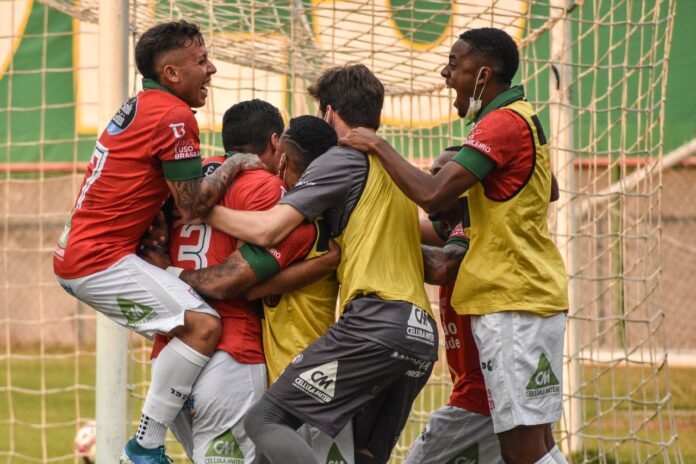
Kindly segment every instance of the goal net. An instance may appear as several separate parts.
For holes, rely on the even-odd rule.
[[[207,155],[222,152],[218,133],[225,108],[241,100],[258,97],[277,105],[285,118],[318,111],[305,89],[328,67],[356,60],[370,67],[387,87],[381,132],[413,164],[425,168],[445,147],[461,143],[469,129],[457,116],[440,71],[457,36],[467,29],[488,26],[504,28],[520,45],[521,65],[516,80],[523,84],[549,135],[555,173],[561,185],[561,200],[553,205],[549,223],[567,264],[572,302],[566,339],[564,413],[554,432],[572,462],[682,462],[672,408],[667,352],[664,326],[680,324],[666,314],[662,288],[665,258],[692,274],[696,244],[660,232],[670,207],[662,202],[662,190],[676,172],[663,173],[666,83],[676,0],[521,0],[447,1],[238,0],[134,1],[129,2],[130,48],[144,30],[160,21],[182,18],[199,23],[218,72],[213,78],[212,96],[197,115]],[[97,49],[99,0],[0,0],[0,384],[0,459],[9,462],[77,462],[71,440],[82,424],[94,417],[95,327],[94,312],[65,293],[54,281],[51,265],[52,249],[74,200],[99,127],[98,57],[110,51]],[[411,417],[392,455],[399,463],[425,424],[431,411],[446,403],[451,386],[443,349],[432,378],[414,405]],[[133,431],[147,386],[149,345],[132,335],[129,357],[129,428]],[[688,302],[694,286],[671,287],[666,296]],[[130,52],[129,92],[134,94],[140,86]],[[429,289],[435,307],[436,289]]]

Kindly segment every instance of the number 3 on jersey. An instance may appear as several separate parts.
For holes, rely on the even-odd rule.
[[[108,149],[101,144],[97,143],[91,157],[90,164],[92,171],[89,177],[85,180],[73,210],[80,209],[88,191],[101,175],[108,155]],[[59,246],[64,248],[66,247],[70,231],[72,216],[71,214],[58,241]]]
[[[197,232],[197,239],[195,244],[181,244],[179,248],[177,257],[178,261],[193,261],[197,270],[208,266],[207,257],[207,253],[209,249],[212,232],[212,228],[204,223],[199,225],[185,225],[181,230],[180,237],[190,238],[193,234]]]

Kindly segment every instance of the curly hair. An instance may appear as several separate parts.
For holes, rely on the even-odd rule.
[[[285,128],[280,111],[270,103],[259,99],[252,99],[232,105],[223,115],[222,126],[222,143],[226,152],[243,151],[260,154],[264,151],[270,138],[274,133],[280,136]]]
[[[203,45],[203,38],[199,28],[196,24],[190,23],[184,20],[180,20],[156,25],[146,31],[140,38],[135,48],[135,61],[138,70],[143,77],[159,81],[159,77],[157,73],[157,61],[164,53],[173,50],[186,47],[192,42]]]
[[[492,61],[492,66],[496,79],[500,82],[510,84],[519,66],[519,54],[517,46],[511,36],[501,29],[493,28],[481,28],[468,30],[458,37],[469,44],[473,53],[477,54],[483,58]]]
[[[376,76],[364,65],[355,63],[328,69],[319,78],[316,84],[308,88],[308,93],[319,102],[321,112],[325,114],[328,104],[332,107],[348,125],[355,127],[364,126],[375,130],[379,128],[382,108],[384,100],[384,86]]]

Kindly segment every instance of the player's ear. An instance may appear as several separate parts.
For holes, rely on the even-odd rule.
[[[274,153],[277,148],[279,143],[280,138],[280,134],[276,133],[272,133],[270,137],[270,143],[273,151]]]
[[[179,75],[177,67],[170,64],[166,64],[163,68],[160,74],[161,78],[173,83],[178,83],[180,79],[180,75]]]
[[[333,126],[334,118],[335,114],[333,109],[331,105],[327,105],[323,117],[324,121],[326,121],[329,125]]]

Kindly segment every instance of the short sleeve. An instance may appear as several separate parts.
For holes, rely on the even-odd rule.
[[[525,123],[511,110],[502,109],[493,111],[482,118],[473,128],[463,143],[463,147],[469,147],[485,155],[494,161],[498,170],[514,160],[515,155],[518,151],[521,140],[526,136],[527,128]]]
[[[166,113],[160,121],[155,130],[151,144],[152,155],[162,162],[164,175],[167,180],[185,180],[202,177],[199,132],[197,122],[191,110],[184,106],[176,106]]]
[[[313,220],[330,208],[345,208],[356,176],[364,175],[367,164],[367,159],[365,155],[354,150],[349,150],[342,147],[334,147],[313,161],[301,177],[296,185],[279,203],[292,206],[303,214],[309,221]]]

